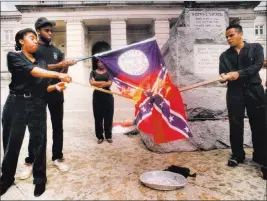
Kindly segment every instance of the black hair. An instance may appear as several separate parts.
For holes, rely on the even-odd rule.
[[[28,33],[33,33],[37,38],[37,34],[36,33],[33,29],[29,28],[25,28],[27,29],[23,29],[17,32],[15,36],[15,42],[16,42],[15,46],[15,50],[17,51],[21,50],[22,46],[19,41],[19,40],[23,40],[24,36]]]
[[[226,29],[226,31],[230,29],[235,28],[238,32],[243,33],[243,30],[241,25],[237,24],[231,24],[233,25],[229,25]]]

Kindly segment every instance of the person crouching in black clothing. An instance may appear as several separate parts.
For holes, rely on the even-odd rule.
[[[16,45],[16,50],[23,50],[20,52],[9,52],[7,55],[7,63],[9,71],[11,74],[11,82],[9,86],[10,92],[5,103],[2,116],[3,134],[3,141],[4,155],[2,165],[2,174],[0,180],[0,195],[4,194],[14,182],[19,154],[24,138],[26,127],[27,125],[30,135],[35,139],[34,150],[36,156],[33,167],[33,182],[35,185],[34,196],[40,196],[45,190],[45,185],[47,180],[46,175],[46,132],[47,128],[46,121],[46,102],[44,97],[45,91],[49,92],[55,90],[61,91],[66,88],[63,82],[71,82],[71,76],[62,73],[47,71],[47,64],[42,60],[36,59],[34,55],[37,49],[37,35],[33,29],[24,29],[17,32],[15,37]],[[49,79],[42,79],[45,78],[58,78],[63,81],[55,85],[49,85]]]

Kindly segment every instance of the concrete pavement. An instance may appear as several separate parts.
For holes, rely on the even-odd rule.
[[[252,155],[252,149],[246,149],[247,155],[246,163],[236,168],[231,168],[226,166],[226,162],[230,154],[230,149],[208,151],[204,152],[192,152],[161,154],[148,151],[141,141],[139,136],[134,136],[130,137],[118,134],[114,135],[114,143],[110,144],[106,142],[100,145],[96,144],[96,139],[94,133],[94,121],[92,111],[92,89],[75,84],[70,84],[65,94],[64,142],[64,155],[68,164],[71,168],[70,172],[62,173],[52,166],[51,155],[52,141],[50,116],[48,115],[47,169],[48,182],[46,188],[46,192],[40,197],[36,199],[33,195],[34,187],[32,183],[32,177],[23,181],[19,180],[18,176],[23,167],[24,159],[27,155],[27,148],[29,137],[28,131],[26,133],[19,159],[16,177],[16,185],[12,186],[5,195],[0,198],[3,200],[33,200],[37,199],[48,200],[122,200],[209,200],[213,199],[220,200],[262,200],[266,199],[266,182],[259,177],[259,169],[250,162]],[[172,191],[161,191],[153,190],[142,185],[139,181],[139,176],[145,172],[155,170],[163,170],[170,165],[178,165],[188,167],[197,172],[197,178],[188,178],[188,183],[184,188]],[[115,121],[132,120],[134,111],[133,104],[128,100],[117,97],[115,99],[115,113],[114,117]],[[8,93],[7,82],[1,81],[1,109]]]

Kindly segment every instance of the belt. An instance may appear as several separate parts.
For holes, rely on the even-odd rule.
[[[28,98],[32,97],[32,93],[30,92],[20,93],[12,91],[10,91],[10,94],[16,96],[27,98]]]

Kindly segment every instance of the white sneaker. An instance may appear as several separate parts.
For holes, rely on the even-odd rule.
[[[58,169],[59,170],[62,172],[67,172],[69,169],[68,165],[64,163],[64,160],[56,159],[58,160],[53,161],[54,167],[55,165]]]
[[[24,165],[24,169],[22,173],[21,171],[20,178],[22,180],[24,180],[28,178],[32,175],[32,164],[25,163]]]

